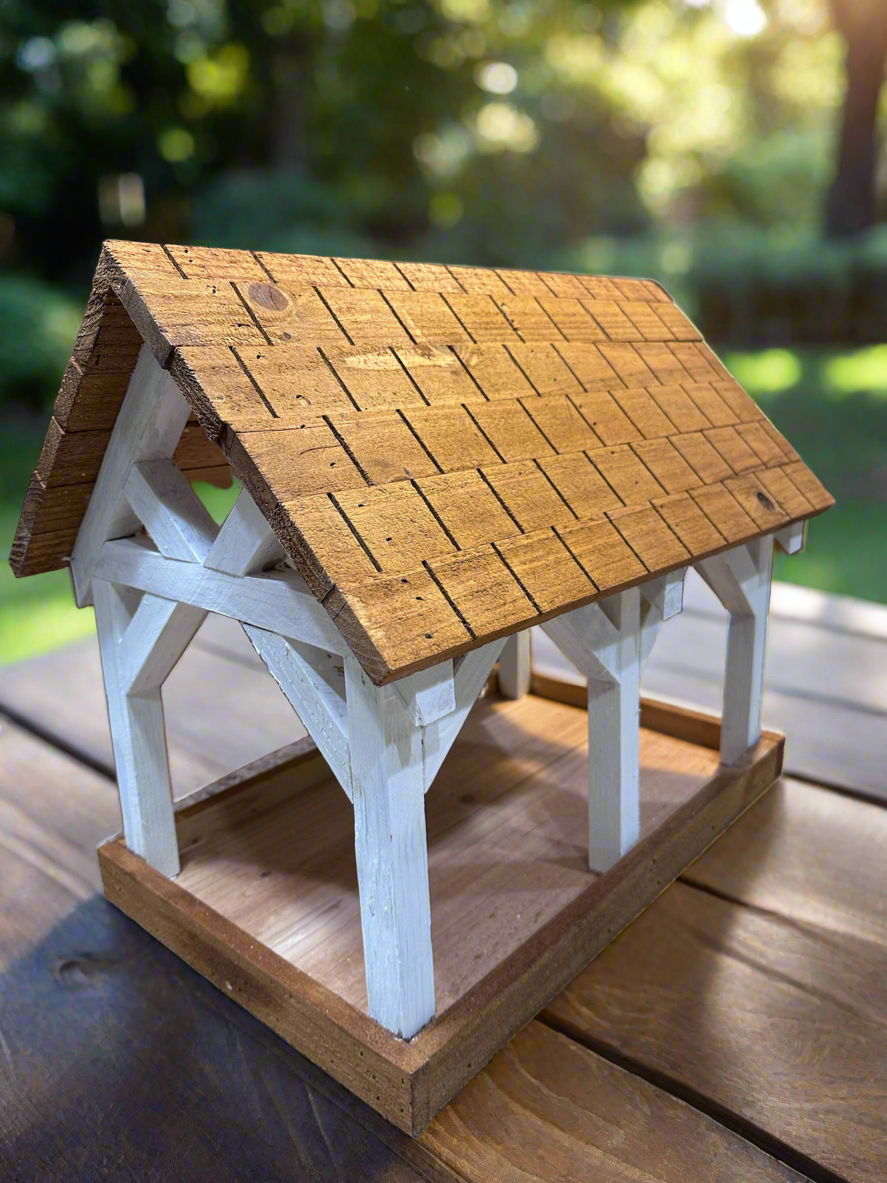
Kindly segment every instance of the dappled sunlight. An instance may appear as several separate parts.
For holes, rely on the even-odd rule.
[[[754,395],[778,394],[798,384],[802,376],[803,368],[799,354],[787,349],[771,349],[753,353],[728,353],[725,358],[725,363],[741,385]]]
[[[51,596],[25,599],[19,598],[11,602],[0,601],[0,666],[49,651],[94,634],[94,618],[91,608],[81,610],[76,608],[67,574],[63,572],[66,585]],[[0,597],[4,591],[0,583]]]
[[[864,391],[887,399],[887,345],[878,345],[826,358],[822,362],[823,386],[827,393],[842,396]]]

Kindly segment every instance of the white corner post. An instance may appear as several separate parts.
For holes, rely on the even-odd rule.
[[[127,846],[163,874],[174,877],[180,870],[160,687],[162,669],[158,666],[137,693],[128,693],[126,666],[127,647],[124,638],[144,605],[135,608],[138,598],[129,590],[95,578],[92,589],[125,837]],[[195,632],[200,620],[188,622],[188,631]]]
[[[741,760],[760,738],[767,623],[772,576],[773,536],[768,535],[705,560],[696,565],[698,571],[729,613],[729,621],[723,702],[720,755],[723,764],[733,764]]]
[[[295,571],[287,569],[280,543],[246,490],[219,529],[171,458],[188,415],[188,406],[170,377],[143,348],[114,428],[73,554],[72,571],[80,604],[94,602],[127,847],[162,873],[174,877],[180,868],[160,687],[210,611],[237,620],[313,738],[354,807],[356,851],[370,1016],[393,1032],[409,1039],[434,1016],[435,1002],[424,798],[506,641],[500,640],[378,688],[371,682],[324,610]]]
[[[531,681],[531,638],[529,628],[508,637],[499,660],[499,689],[502,696],[511,699],[518,699],[529,693]]]
[[[345,656],[346,696],[351,747],[351,779],[353,796],[356,858],[360,899],[369,1015],[394,1033],[409,1039],[433,1017],[435,1005],[427,847],[424,805],[424,784],[421,729],[412,722],[399,694],[391,687],[376,687],[350,653]]]
[[[639,682],[640,660],[640,591],[636,586],[542,624],[549,636],[588,679],[589,866],[593,871],[605,872],[637,842],[639,835]]]

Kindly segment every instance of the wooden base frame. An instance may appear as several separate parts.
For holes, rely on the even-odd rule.
[[[426,799],[431,893],[438,1013],[414,1038],[404,1042],[367,1016],[350,806],[314,745],[307,738],[198,792],[177,805],[175,820],[183,870],[177,881],[160,874],[116,837],[99,848],[99,859],[107,898],[260,1020],[401,1129],[414,1136],[489,1059],[780,776],[784,738],[767,731],[743,760],[731,766],[719,765],[720,720],[664,703],[641,701],[641,840],[605,874],[587,871],[584,826],[587,809],[584,689],[535,678],[531,694],[512,702],[494,695],[478,703]]]

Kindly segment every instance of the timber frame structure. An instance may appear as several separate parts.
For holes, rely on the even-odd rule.
[[[79,605],[94,604],[128,850],[166,878],[179,874],[180,857],[165,742],[161,686],[210,611],[236,619],[299,716],[352,806],[369,1017],[397,1037],[412,1040],[436,1014],[424,798],[498,660],[500,690],[514,700],[530,688],[529,627],[539,624],[588,679],[588,867],[606,874],[639,843],[640,829],[639,678],[660,627],[681,608],[684,573],[694,565],[730,615],[720,759],[723,767],[744,767],[761,739],[761,697],[774,540],[789,554],[802,548],[806,520],[833,503],[819,482],[726,371],[658,285],[643,281],[113,243],[105,247],[88,311],[25,506],[11,561],[19,575],[70,563]],[[195,476],[230,481],[228,465],[244,487],[219,528],[190,486]],[[183,464],[182,440],[204,439]]]

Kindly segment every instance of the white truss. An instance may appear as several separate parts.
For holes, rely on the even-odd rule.
[[[210,611],[235,618],[298,715],[354,806],[355,837],[370,1016],[408,1039],[434,1015],[434,997],[424,798],[505,645],[504,638],[380,688],[371,683],[322,606],[286,562],[278,540],[249,494],[244,491],[219,529],[171,459],[189,410],[172,380],[143,348],[112,436],[71,561],[79,603],[94,601],[127,846],[170,877],[179,871],[160,687]],[[680,610],[684,572],[680,570],[551,620],[542,626],[589,679],[589,865],[605,871],[639,839],[639,674],[663,622]],[[760,686],[772,540],[761,540],[698,565],[731,613],[722,758],[738,759],[760,734]],[[503,691],[516,698],[530,687],[526,634],[510,640],[501,665]],[[796,545],[796,535],[785,534],[784,547]],[[143,523],[149,536],[133,537]]]

